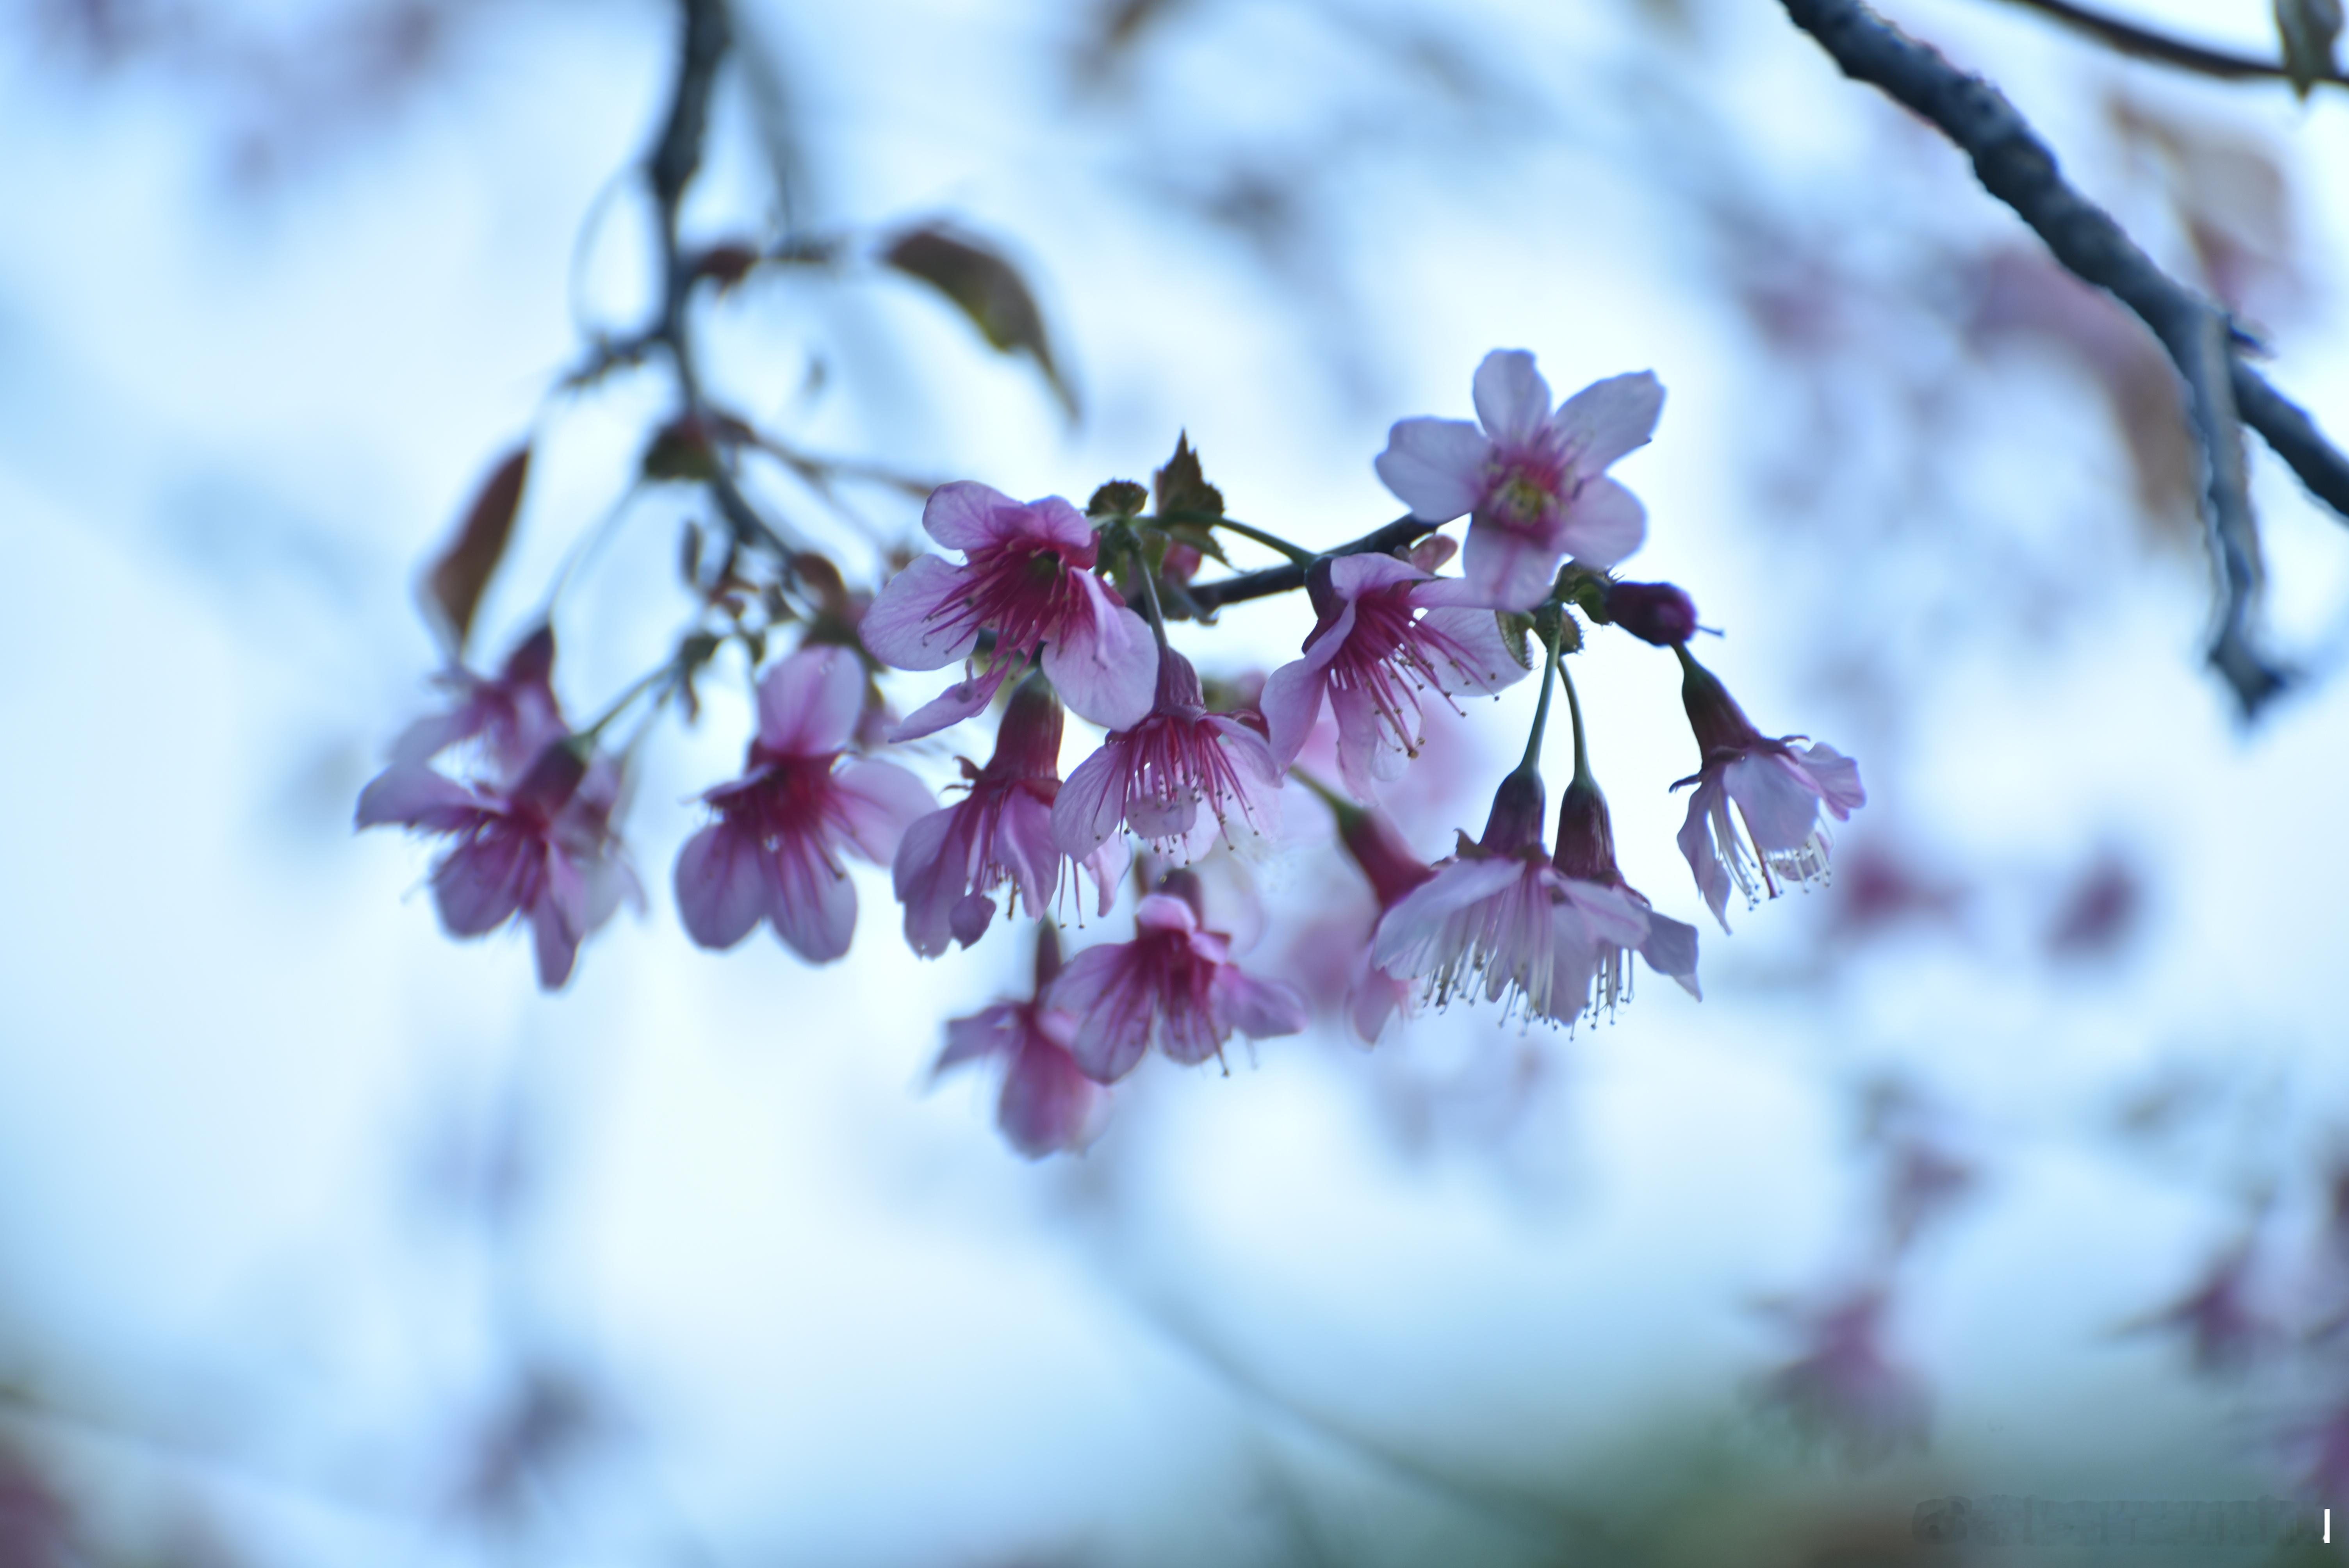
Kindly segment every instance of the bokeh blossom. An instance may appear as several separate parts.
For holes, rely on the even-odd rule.
[[[1931,1405],[1921,1379],[1889,1357],[1882,1341],[1889,1300],[1882,1288],[1869,1285],[1799,1317],[1803,1353],[1764,1381],[1756,1391],[1758,1404],[1784,1417],[1800,1438],[1833,1449],[1845,1461],[1859,1468],[1878,1463],[1902,1450],[1922,1448],[1929,1432]]]
[[[1123,826],[1167,854],[1184,859],[1200,853],[1234,815],[1260,829],[1271,824],[1281,779],[1281,768],[1263,736],[1241,719],[1206,710],[1197,673],[1188,660],[1170,648],[1158,650],[1156,703],[1148,715],[1130,727],[1109,734],[1101,748],[1076,768],[1062,786],[1053,809],[1053,834],[1061,850],[1073,859],[1089,860]]]
[[[778,662],[759,685],[759,727],[741,778],[706,792],[718,819],[688,840],[676,863],[675,884],[680,917],[693,941],[713,950],[732,946],[765,918],[780,939],[811,963],[827,963],[847,953],[855,923],[857,897],[841,860],[844,851],[887,865],[907,827],[936,806],[929,790],[909,772],[890,763],[843,757],[864,701],[865,674],[854,653],[839,646],[805,647]]]
[[[397,824],[453,839],[430,874],[436,906],[448,934],[461,938],[483,935],[519,916],[532,926],[540,985],[553,991],[566,983],[584,937],[605,923],[624,899],[642,896],[609,824],[620,792],[618,771],[606,758],[590,758],[585,741],[569,738],[547,744],[512,786],[464,785],[415,761],[397,761],[363,790],[356,810],[357,828]]]
[[[1297,759],[1327,701],[1338,726],[1340,777],[1358,799],[1371,799],[1376,782],[1395,779],[1423,743],[1420,691],[1495,693],[1526,673],[1507,649],[1491,610],[1465,605],[1465,584],[1459,579],[1442,579],[1394,556],[1361,553],[1317,562],[1306,576],[1318,621],[1303,645],[1305,656],[1272,672],[1259,698],[1276,758],[1285,766]]]
[[[1647,913],[1622,891],[1559,873],[1543,843],[1544,791],[1538,774],[1523,768],[1506,777],[1497,791],[1483,838],[1472,844],[1463,834],[1456,855],[1437,865],[1432,877],[1396,903],[1380,921],[1371,960],[1392,975],[1424,979],[1428,995],[1438,1005],[1481,987],[1486,999],[1523,1007],[1527,1016],[1571,1022],[1586,1009],[1603,954],[1641,945],[1648,938]]]
[[[939,544],[965,552],[965,564],[925,554],[891,580],[864,614],[859,631],[866,648],[885,663],[908,670],[938,669],[972,655],[983,632],[994,637],[987,665],[909,717],[895,732],[899,740],[927,735],[983,710],[1004,681],[1040,649],[1043,667],[1070,709],[1107,728],[1130,727],[1150,711],[1156,685],[1157,648],[1147,624],[1093,573],[1099,548],[1092,528],[1071,504],[1056,496],[1023,505],[983,484],[960,480],[938,488],[925,505],[924,527]]]
[[[992,894],[1008,882],[1030,916],[1040,915],[1061,883],[1064,860],[1052,834],[1051,807],[1061,787],[1057,766],[1064,726],[1061,705],[1041,675],[1032,675],[1015,691],[1000,726],[993,756],[983,769],[963,762],[970,790],[964,799],[914,821],[899,844],[893,867],[896,895],[905,905],[905,937],[917,954],[935,958],[957,940],[968,946],[981,938],[998,913]],[[1094,881],[1101,913],[1106,915],[1128,861],[1123,840],[1111,840],[1081,862]]]
[[[424,763],[454,746],[478,739],[484,761],[500,779],[514,779],[549,746],[568,733],[551,685],[555,644],[551,625],[543,623],[514,647],[498,676],[487,678],[458,666],[437,680],[458,698],[451,708],[417,720],[396,742],[392,753],[398,762]]]
[[[1423,522],[1444,523],[1468,514],[1464,574],[1477,601],[1501,610],[1528,611],[1546,595],[1561,558],[1569,555],[1590,567],[1608,568],[1634,552],[1644,538],[1646,514],[1637,498],[1603,470],[1652,438],[1664,391],[1651,372],[1621,375],[1592,384],[1551,411],[1551,391],[1526,350],[1495,350],[1480,363],[1472,389],[1479,423],[1423,417],[1398,421],[1374,467],[1381,479]]]
[[[1133,1068],[1154,1042],[1172,1060],[1190,1066],[1217,1056],[1235,1030],[1256,1039],[1298,1033],[1307,1024],[1308,1011],[1299,996],[1285,984],[1257,979],[1231,961],[1228,937],[1203,928],[1193,901],[1197,891],[1178,873],[1167,881],[1178,891],[1149,894],[1136,907],[1134,941],[1093,946],[1075,955],[1050,989],[1048,1006],[1075,1017],[1069,1050],[1083,1071],[1097,1083],[1112,1083]]]
[[[1080,1152],[1098,1136],[1108,1110],[1109,1093],[1081,1069],[1069,1050],[1077,1020],[1044,1000],[1061,967],[1056,931],[1048,921],[1039,926],[1035,995],[1028,1001],[1002,1001],[973,1016],[947,1021],[947,1045],[932,1069],[939,1075],[955,1067],[992,1059],[1000,1063],[1003,1076],[996,1110],[999,1127],[1014,1148],[1031,1160],[1058,1151]]]

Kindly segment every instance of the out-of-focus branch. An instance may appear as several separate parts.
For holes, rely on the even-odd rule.
[[[1189,599],[1200,611],[1210,614],[1224,605],[1293,591],[1304,587],[1306,564],[1292,563],[1188,586]],[[1439,526],[1407,516],[1325,552],[1331,556],[1370,552],[1386,552],[1412,543]]]
[[[2168,276],[2106,211],[2067,185],[2053,154],[2000,91],[1903,34],[1858,0],[1782,0],[1789,17],[1820,44],[1847,76],[1871,84],[1932,123],[1970,156],[1981,184],[2016,211],[2069,271],[2115,294],[2153,330],[2188,386],[2192,420],[2209,469],[2206,521],[2221,602],[2209,660],[2230,683],[2247,717],[2283,688],[2287,677],[2251,645],[2249,623],[2261,585],[2257,535],[2244,484],[2238,410],[2265,435],[2287,404],[2232,355],[2233,324],[2220,307]],[[2319,495],[2332,500],[2311,470],[2332,481],[2349,469],[2302,415],[2290,447],[2271,435],[2270,440]],[[2249,382],[2255,390],[2248,399],[2236,391]]]
[[[2063,0],[2006,0],[2010,3],[2044,14],[2074,29],[2095,37],[2121,53],[2228,80],[2291,80],[2290,73],[2281,62],[2206,47]],[[2313,78],[2335,85],[2349,85],[2349,77],[2333,70]]]

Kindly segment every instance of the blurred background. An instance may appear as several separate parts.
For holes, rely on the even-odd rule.
[[[1034,497],[1149,476],[1185,429],[1237,514],[1320,546],[1399,511],[1370,468],[1396,418],[1467,415],[1469,373],[1495,346],[1532,348],[1557,389],[1651,366],[1670,392],[1656,441],[1615,469],[1649,506],[1650,544],[1625,570],[1690,590],[1707,659],[1767,733],[1806,732],[1858,758],[1870,802],[1838,836],[1833,884],[1704,926],[1703,1002],[1643,975],[1631,1006],[1570,1037],[1454,1006],[1362,1047],[1334,1017],[1206,1070],[1144,1066],[1090,1152],[1030,1164],[1000,1141],[982,1075],[929,1079],[944,1022],[1024,987],[1028,954],[1009,935],[926,963],[902,944],[885,873],[858,870],[864,920],[848,960],[815,970],[766,937],[711,955],[677,928],[667,870],[750,725],[739,665],[644,749],[625,830],[650,903],[591,940],[566,991],[540,995],[523,940],[447,941],[423,886],[430,846],[350,829],[352,804],[440,664],[412,586],[502,450],[538,443],[516,542],[479,622],[486,658],[519,635],[576,541],[604,531],[563,602],[564,698],[596,713],[675,637],[677,541],[699,496],[634,479],[673,392],[656,366],[558,384],[650,307],[653,216],[635,174],[672,90],[678,21],[663,0],[8,0],[0,41],[0,1564],[1867,1563],[2008,1560],[1912,1538],[1912,1511],[1939,1496],[2349,1501],[2349,1011],[2340,817],[2349,762],[2349,533],[2254,442],[2272,645],[2309,678],[2248,729],[2202,662],[2209,590],[2176,387],[2148,335],[2064,273],[1930,130],[1852,83],[1762,0],[1123,0],[1118,5],[743,1],[684,229],[699,242],[840,237],[828,263],[761,268],[694,311],[708,381],[805,449]],[[1997,0],[1898,0],[1896,20],[1997,81],[2145,245],[2269,336],[2273,380],[2337,433],[2349,429],[2349,104],[2134,62]],[[1694,757],[1669,656],[1609,633],[1576,669],[1627,875],[1668,915],[1705,918],[1673,841]],[[1319,985],[1285,942],[1370,905],[1309,799],[1210,882],[1252,968]],[[873,253],[878,237],[938,220],[986,240],[1034,290],[1065,391]],[[1417,848],[1443,854],[1522,745],[1529,691],[1450,722],[1392,803]],[[824,497],[778,470],[756,499],[868,583],[917,534],[919,501],[882,483]],[[1303,607],[1280,599],[1176,634],[1209,676],[1237,680],[1295,655]],[[2256,0],[2127,0],[2137,21],[2272,58],[2273,22]],[[938,786],[978,739],[948,734],[908,759]]]

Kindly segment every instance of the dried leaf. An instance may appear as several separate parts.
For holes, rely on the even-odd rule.
[[[1505,646],[1522,668],[1530,671],[1535,667],[1535,658],[1530,639],[1535,625],[1531,616],[1515,612],[1495,612],[1495,618]]]
[[[452,662],[461,658],[479,604],[510,541],[527,475],[531,449],[526,443],[508,454],[484,480],[454,539],[428,570],[420,588],[426,614]]]
[[[1197,452],[1187,445],[1187,431],[1178,435],[1178,444],[1169,462],[1153,476],[1156,510],[1161,513],[1194,513],[1210,517],[1222,517],[1226,502],[1219,490],[1205,480]]]
[[[2273,10],[2281,39],[2285,69],[2300,97],[2304,98],[2317,81],[2336,78],[2339,74],[2333,48],[2344,25],[2341,0],[2273,0]]]
[[[1148,492],[1139,484],[1127,480],[1112,480],[1098,487],[1087,503],[1086,513],[1089,518],[1098,521],[1138,516],[1148,500]]]
[[[938,290],[961,309],[992,346],[1004,353],[1025,352],[1032,357],[1072,421],[1078,417],[1078,405],[1051,353],[1040,308],[1023,276],[1012,263],[988,246],[936,223],[910,230],[896,238],[881,255],[885,263]]]

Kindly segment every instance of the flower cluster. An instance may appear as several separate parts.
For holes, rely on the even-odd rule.
[[[1652,437],[1664,394],[1648,372],[1602,379],[1556,406],[1530,353],[1495,350],[1474,375],[1475,420],[1402,419],[1373,466],[1411,515],[1355,542],[1316,552],[1228,516],[1185,440],[1153,486],[1105,484],[1082,511],[1058,496],[1025,502],[968,480],[930,490],[921,521],[942,553],[918,553],[869,596],[823,559],[740,527],[739,491],[720,510],[736,541],[714,571],[690,534],[685,565],[702,618],[671,659],[620,700],[697,710],[695,676],[732,645],[761,674],[742,773],[702,793],[707,817],[678,851],[672,882],[680,923],[701,947],[729,949],[763,922],[803,961],[826,965],[851,950],[860,905],[851,861],[888,868],[911,950],[934,959],[1023,915],[1038,931],[1035,987],[950,1026],[939,1070],[987,1059],[1002,1068],[999,1121],[1028,1155],[1082,1148],[1099,1132],[1112,1086],[1153,1051],[1182,1066],[1219,1059],[1235,1033],[1257,1040],[1302,1031],[1309,1013],[1297,990],[1247,972],[1194,865],[1285,851],[1283,790],[1295,779],[1324,800],[1376,907],[1322,925],[1347,1016],[1367,1041],[1418,1004],[1481,998],[1523,1016],[1567,1025],[1630,998],[1634,956],[1697,995],[1697,936],[1625,880],[1566,659],[1589,625],[1612,625],[1677,655],[1701,763],[1680,841],[1702,899],[1723,922],[1732,888],[1754,901],[1826,872],[1827,829],[1864,801],[1855,764],[1826,746],[1763,736],[1686,645],[1700,628],[1692,599],[1674,584],[1621,581],[1612,570],[1644,541],[1646,510],[1607,469]],[[536,934],[542,984],[563,985],[580,943],[635,886],[612,831],[621,769],[585,733],[566,727],[553,688],[554,637],[540,628],[493,678],[451,673],[453,707],[412,727],[359,803],[359,825],[399,823],[451,840],[431,875],[444,924],[463,936],[523,917]],[[1502,779],[1481,835],[1429,864],[1381,802],[1430,748],[1429,708],[1496,696],[1532,675],[1538,687],[1524,761]],[[1210,625],[1224,604],[1301,589],[1312,612],[1296,658],[1255,679],[1206,682],[1170,629]],[[913,770],[869,753],[938,735],[999,707],[989,759],[959,761],[961,798],[943,803]],[[1133,936],[1061,955],[1053,917],[1089,882],[1080,911],[1105,919],[1133,880]],[[1558,690],[1571,709],[1575,767],[1547,842],[1544,729]],[[875,676],[959,666],[959,678],[894,724]],[[1288,565],[1200,581],[1231,539],[1278,550]],[[749,428],[710,415],[688,469],[715,471]],[[1063,779],[1070,713],[1101,733]],[[1464,546],[1436,531],[1465,516]]]

